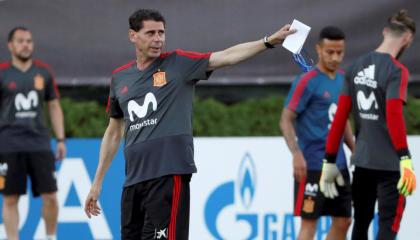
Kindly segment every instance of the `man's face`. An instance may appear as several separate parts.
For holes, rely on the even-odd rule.
[[[334,40],[324,39],[318,43],[316,47],[316,48],[318,55],[319,62],[323,67],[329,71],[334,72],[338,69],[343,59],[345,50],[345,41],[343,40]]]
[[[25,62],[31,59],[32,57],[34,46],[31,32],[23,30],[17,30],[14,34],[13,38],[12,39],[8,44],[9,51],[10,51],[12,55],[20,60]]]
[[[151,20],[146,20],[148,21],[143,21],[143,28],[136,32],[130,29],[129,34],[130,41],[134,43],[137,51],[145,58],[155,58],[159,57],[161,53],[165,43],[165,32],[164,23]]]

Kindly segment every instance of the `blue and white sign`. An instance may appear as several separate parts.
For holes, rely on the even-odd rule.
[[[267,240],[293,240],[297,238],[300,223],[299,218],[293,217],[293,183],[291,157],[283,138],[275,137],[252,138],[195,138],[195,157],[199,172],[193,176],[191,183],[191,205],[190,240],[246,240],[250,239]],[[91,185],[97,167],[100,144],[100,139],[73,139],[67,141],[68,155],[66,159],[57,165],[58,197],[60,209],[58,220],[58,240],[86,239],[120,239],[120,199],[124,176],[124,161],[121,147],[106,176],[99,202],[103,211],[102,215],[88,219],[84,214],[83,205]],[[20,218],[19,226],[21,239],[41,239],[45,236],[44,223],[41,217],[41,200],[27,195],[21,197],[19,206]],[[413,236],[420,236],[420,229],[416,225],[420,208],[420,198],[418,193],[407,199],[407,204],[400,230],[399,239],[413,239]],[[317,227],[316,240],[324,240],[332,220],[323,217]],[[420,145],[420,137],[409,137],[409,143],[412,151],[415,166],[420,166],[420,149],[413,146]],[[5,229],[0,220],[0,239],[5,239]],[[373,223],[370,231],[371,239],[378,226]]]
[[[252,239],[272,240],[277,239],[296,239],[299,227],[292,214],[293,208],[293,187],[291,163],[288,152],[276,152],[281,149],[282,139],[278,138],[226,138],[218,140],[217,147],[213,139],[199,139],[196,148],[196,156],[199,173],[194,176],[191,184],[192,194],[192,219],[204,219],[205,225],[200,221],[191,221],[191,235],[198,237],[193,239],[215,239],[219,240]],[[323,239],[328,229],[330,222],[329,218],[323,218],[318,227],[319,239]]]
[[[196,161],[198,168],[198,174],[194,175],[191,184],[191,220],[190,233],[191,239],[210,240],[239,240],[257,239],[264,240],[296,240],[300,226],[300,220],[292,215],[293,211],[293,190],[292,157],[283,138],[273,137],[251,138],[196,138]],[[401,225],[399,239],[412,239],[420,234],[420,230],[416,225],[417,218],[420,211],[420,198],[418,193],[408,198],[407,205]],[[315,240],[325,239],[332,219],[324,217],[319,220]],[[416,159],[420,158],[420,149],[415,149],[413,146],[420,145],[420,137],[410,137],[409,141],[416,166],[420,164]],[[376,218],[369,232],[372,239],[378,228]]]

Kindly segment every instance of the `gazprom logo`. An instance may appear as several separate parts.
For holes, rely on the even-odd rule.
[[[248,210],[253,200],[255,194],[256,178],[256,173],[255,166],[251,157],[249,153],[246,153],[241,163],[238,178],[239,187],[239,191],[241,198],[242,203],[245,208]]]
[[[209,196],[205,206],[205,222],[208,229],[212,236],[217,239],[220,240],[226,239],[219,231],[217,222],[220,214],[225,209],[230,207],[237,211],[234,215],[234,221],[239,222],[246,222],[250,228],[248,236],[240,239],[255,239],[258,234],[258,215],[254,213],[252,214],[247,213],[253,202],[256,191],[256,169],[251,156],[249,153],[245,153],[239,168],[238,181],[230,181],[223,183],[216,188]],[[235,201],[235,192],[239,194],[240,201]]]

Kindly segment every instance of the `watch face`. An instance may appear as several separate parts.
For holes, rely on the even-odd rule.
[[[268,48],[274,48],[274,45],[270,44],[268,41],[268,36],[265,36],[263,40],[264,41],[264,45]]]

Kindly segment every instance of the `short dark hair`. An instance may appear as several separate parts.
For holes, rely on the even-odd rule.
[[[319,42],[320,42],[325,39],[334,40],[345,40],[345,35],[343,31],[337,27],[333,26],[327,26],[322,29],[319,36]]]
[[[394,34],[399,35],[400,35],[407,31],[411,31],[414,35],[416,31],[416,25],[414,20],[408,15],[408,11],[404,9],[400,9],[398,13],[388,18],[388,21],[387,28],[391,30]]]
[[[8,42],[11,42],[12,41],[16,31],[22,30],[23,31],[29,31],[29,29],[23,26],[19,26],[15,27],[11,30],[10,31],[8,35]]]
[[[137,32],[143,28],[143,21],[151,20],[155,21],[160,22],[166,23],[164,18],[159,11],[151,9],[140,9],[135,12],[129,17],[129,28]]]

